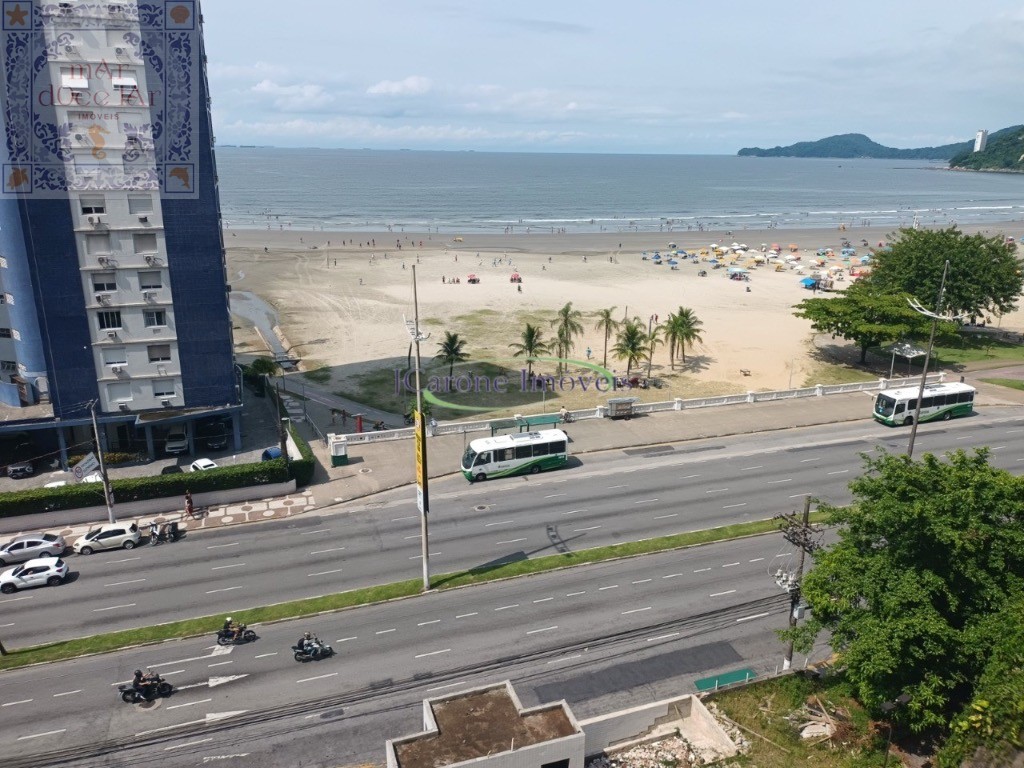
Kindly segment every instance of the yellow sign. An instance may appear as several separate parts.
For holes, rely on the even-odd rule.
[[[414,425],[416,468],[416,481],[419,491],[418,495],[421,499],[427,486],[427,465],[425,441],[425,425],[422,413],[419,411],[414,411]]]

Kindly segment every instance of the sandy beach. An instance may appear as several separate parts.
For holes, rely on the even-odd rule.
[[[412,266],[416,265],[421,327],[433,334],[421,352],[432,357],[445,330],[457,332],[467,340],[467,352],[476,360],[506,360],[526,321],[542,324],[547,339],[554,335],[546,319],[569,300],[583,313],[584,335],[578,339],[572,357],[584,360],[589,346],[593,362],[602,362],[604,338],[594,327],[596,310],[615,306],[617,315],[663,320],[680,306],[692,309],[703,323],[703,342],[695,345],[672,373],[666,348],[656,350],[652,375],[668,379],[671,396],[694,397],[699,395],[809,385],[819,364],[812,355],[810,323],[793,316],[793,305],[813,295],[799,283],[814,269],[809,263],[818,248],[831,247],[838,253],[844,237],[863,255],[890,234],[883,228],[860,227],[844,230],[778,230],[722,232],[608,233],[583,234],[527,233],[458,236],[420,233],[347,233],[226,229],[224,233],[232,291],[254,293],[276,307],[285,339],[310,367],[325,366],[332,372],[329,386],[347,388],[352,378],[372,369],[404,364],[410,341],[403,319],[413,317]],[[668,252],[670,242],[692,253],[719,244],[746,243],[752,251],[736,263],[744,267],[762,244],[780,244],[785,256],[794,243],[803,270],[776,271],[774,265],[751,267],[748,281],[729,279],[727,269],[682,260],[676,269],[641,258],[643,253]],[[258,352],[259,340],[243,329],[235,332],[242,352]],[[1019,311],[1000,319],[1003,327],[1024,331],[1024,313]],[[623,374],[626,363],[609,355],[608,368]],[[1022,227],[1017,222],[1004,232],[1018,235]],[[523,276],[521,285],[509,281],[514,271]],[[470,274],[480,277],[478,285],[467,282]],[[1005,230],[977,228],[992,235]]]

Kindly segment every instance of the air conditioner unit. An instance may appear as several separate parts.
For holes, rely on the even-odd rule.
[[[88,221],[91,225],[96,226],[102,225],[104,222],[102,215],[91,215],[88,217]]]
[[[153,300],[155,296],[155,292],[151,291],[147,291],[143,293],[144,300],[151,301]]]
[[[120,402],[119,404],[118,402],[119,409],[122,411],[128,411],[129,409],[129,404],[125,402]]]
[[[161,402],[162,406],[167,407],[169,407],[171,404],[169,399],[162,399]]]
[[[110,261],[109,257],[99,256],[101,257],[97,257],[97,261],[101,266],[105,266],[109,265]]]
[[[107,337],[112,339],[116,339],[117,337],[117,332],[113,330],[108,330],[107,333]]]
[[[75,133],[74,136],[75,141],[81,144],[89,144],[91,143],[87,135],[80,133]]]
[[[110,296],[103,294],[96,294],[95,299],[97,303],[102,304],[109,304],[110,300]]]
[[[145,223],[149,221],[148,215],[142,214],[140,214],[138,218],[140,222]]]
[[[120,374],[122,371],[122,367],[118,365],[114,365],[109,369],[115,374]]]
[[[77,55],[79,51],[78,47],[72,44],[68,44],[64,46],[64,53],[70,55]]]
[[[127,53],[126,49],[122,47],[119,47],[115,48],[115,55],[120,56],[125,56]]]

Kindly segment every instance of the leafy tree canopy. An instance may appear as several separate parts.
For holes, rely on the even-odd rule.
[[[893,715],[915,731],[944,726],[970,700],[992,654],[992,618],[1024,592],[1024,480],[989,465],[987,449],[969,454],[959,450],[942,459],[927,453],[919,462],[897,455],[864,456],[867,472],[851,484],[855,502],[845,509],[823,505],[831,524],[839,526],[839,541],[815,553],[813,568],[803,581],[803,596],[813,611],[811,621],[788,635],[804,650],[822,629],[830,630],[832,646],[840,654],[862,703],[878,712],[881,704],[907,692],[913,699]]]
[[[891,248],[877,254],[872,272],[867,281],[882,292],[905,293],[914,297],[930,310],[934,310],[945,261],[950,262],[943,300],[943,313],[974,316],[987,312],[1003,314],[1014,310],[1024,287],[1021,264],[1002,236],[966,235],[954,227],[940,230],[900,229],[892,242]]]
[[[251,361],[248,367],[249,373],[256,375],[275,375],[279,367],[277,363],[272,358],[266,357],[257,357]]]

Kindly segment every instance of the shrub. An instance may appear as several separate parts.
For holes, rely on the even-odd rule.
[[[130,464],[142,461],[148,461],[147,457],[143,454],[139,453],[119,452],[105,452],[102,456],[107,467],[125,464]],[[68,459],[69,466],[73,466],[86,457],[85,454],[69,454]]]

